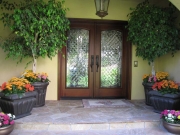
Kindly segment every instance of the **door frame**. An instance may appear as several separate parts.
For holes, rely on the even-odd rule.
[[[124,52],[127,54],[127,58],[125,62],[127,69],[126,67],[126,72],[125,70],[127,77],[126,75],[126,80],[127,84],[125,85],[126,89],[126,98],[130,100],[131,100],[131,91],[132,69],[132,47],[131,43],[127,41],[126,44],[126,48],[127,46],[126,50],[128,51]],[[121,26],[119,27],[125,27],[127,25],[127,21],[123,21],[109,20],[104,20],[88,19],[79,19],[69,18],[70,22],[77,23],[89,23],[93,22],[92,23],[96,22],[105,23],[119,23],[117,24]],[[63,58],[64,60],[63,54],[60,52],[58,52],[58,78],[57,83],[58,85],[57,94],[58,92],[57,97],[58,95],[57,99],[60,100],[61,98],[62,93],[61,86],[61,81],[62,83],[61,79],[66,77],[61,74],[62,70],[61,65],[62,67],[61,62]],[[126,37],[128,34],[127,30],[124,34]],[[62,48],[65,49],[65,48],[66,47]]]

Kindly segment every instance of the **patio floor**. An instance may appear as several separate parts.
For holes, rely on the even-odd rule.
[[[145,105],[145,100],[134,100],[128,101],[134,104],[134,107],[127,107],[119,108],[121,107],[111,108],[84,108],[81,100],[61,100],[57,101],[46,101],[45,106],[41,107],[35,108],[31,111],[31,115],[15,120],[16,125],[14,131],[9,135],[70,135],[162,135],[160,134],[167,135],[171,134],[165,129],[162,126],[160,118],[160,114],[153,112],[153,107]]]

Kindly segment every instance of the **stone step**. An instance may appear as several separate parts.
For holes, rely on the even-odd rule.
[[[45,129],[51,131],[57,130],[60,131],[67,131],[90,130],[111,130],[128,129],[146,128],[154,128],[160,126],[161,122],[162,121],[145,121],[143,122],[125,122],[107,123],[87,123],[67,124],[63,124],[45,123],[16,123],[15,128],[15,129],[24,130],[43,130]]]
[[[31,123],[33,122],[27,123],[16,123],[15,128],[11,134],[9,135],[26,135],[24,134],[33,135],[41,135],[39,134],[48,135],[53,135],[57,134],[66,135],[112,135],[135,135],[133,134],[142,135],[148,135],[163,134],[167,135],[166,134],[170,135],[171,134],[167,132],[167,130],[162,127],[162,125],[161,121],[141,121],[137,122],[130,122],[102,123],[86,123],[68,124],[42,123],[35,123],[37,122]]]

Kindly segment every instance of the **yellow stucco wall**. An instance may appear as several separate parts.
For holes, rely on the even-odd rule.
[[[179,51],[176,53],[175,54],[173,58],[170,53],[166,55],[161,57],[158,59],[159,69],[162,69],[160,70],[165,71],[169,73],[169,79],[172,79],[177,82],[180,82],[180,51]]]
[[[151,67],[149,66],[147,61],[142,60],[142,58],[137,58],[135,55],[135,46],[133,46],[132,49],[132,85],[131,92],[132,90],[131,97],[133,99],[144,99],[144,92],[142,84],[142,74],[146,74],[151,72]],[[58,81],[57,83],[58,69],[58,57],[56,56],[51,60],[47,58],[45,59],[42,58],[38,59],[37,73],[38,72],[47,72],[51,81],[49,86],[48,87],[47,91],[46,100],[57,100],[57,87]],[[66,0],[65,5],[66,8],[67,6],[70,10],[67,13],[67,17],[70,18],[79,18],[96,19],[100,19],[99,17],[95,15],[95,7],[94,0]],[[110,14],[102,19],[115,20],[128,20],[127,15],[130,11],[130,7],[134,7],[140,2],[144,0],[110,0],[109,9],[108,13]],[[16,66],[16,62],[11,59],[9,59],[5,60],[5,53],[0,48],[0,84],[1,84],[9,79],[13,76],[17,76],[23,71],[25,66],[26,60],[25,60],[20,64]],[[160,68],[164,70],[163,65],[167,67],[166,68],[165,70],[171,70],[171,67],[173,67],[173,71],[172,75],[178,80],[179,78],[177,74],[175,72],[175,68],[177,64],[177,69],[179,65],[180,67],[180,62],[177,63],[176,61],[180,55],[180,52],[173,60],[173,64],[175,64],[174,66],[169,66],[168,61],[172,62],[172,59],[167,56],[165,56],[166,60],[164,63],[161,57],[160,61],[160,64],[156,61],[156,70],[158,70],[159,66],[161,64]],[[8,30],[3,28],[2,23],[0,23],[0,36],[5,36],[8,34]],[[138,67],[133,67],[134,61],[138,61]],[[31,66],[29,66],[28,69],[31,69]]]

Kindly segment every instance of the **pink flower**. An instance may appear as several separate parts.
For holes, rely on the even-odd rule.
[[[14,124],[14,120],[13,119],[10,123],[10,125],[13,125]]]
[[[151,82],[152,77],[149,77],[148,82]]]
[[[3,123],[4,125],[8,125],[9,123],[8,119],[7,121],[6,119]]]
[[[176,111],[175,110],[171,110],[170,112],[173,116],[174,115]]]
[[[10,119],[8,115],[5,115],[3,116],[5,121]]]
[[[41,79],[41,75],[39,74],[38,73],[38,78]]]
[[[15,118],[15,116],[10,114],[6,114],[2,112],[0,112],[0,127],[5,127],[3,126],[11,125],[15,123],[13,119]]]
[[[48,76],[43,75],[42,74],[42,77],[45,81],[47,77]]]
[[[164,110],[161,114],[166,115],[168,115],[168,110]]]
[[[174,115],[177,117],[179,115],[178,111],[177,113],[176,111]]]
[[[3,117],[5,115],[2,113],[0,113],[0,117]]]
[[[155,75],[153,79],[155,83],[157,80],[156,76]]]

